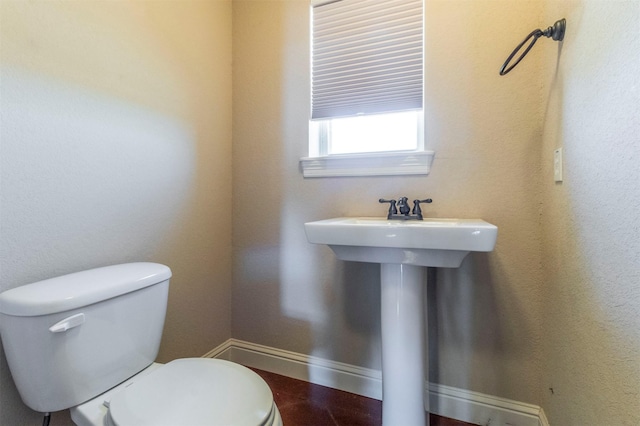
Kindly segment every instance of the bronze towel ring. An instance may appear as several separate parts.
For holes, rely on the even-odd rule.
[[[538,39],[542,36],[549,38],[551,38],[556,41],[562,41],[564,37],[566,26],[566,21],[563,17],[563,19],[556,21],[553,27],[549,27],[545,30],[537,29],[531,32],[514,50],[509,56],[503,65],[500,70],[500,75],[504,75],[511,71],[524,57],[534,45]],[[512,65],[507,68],[510,62],[513,58],[531,38],[531,41],[524,51]]]

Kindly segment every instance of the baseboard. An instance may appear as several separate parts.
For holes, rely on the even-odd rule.
[[[493,426],[499,425],[510,426],[549,426],[541,407],[534,405],[444,385],[429,383],[430,411],[439,415],[474,424]]]
[[[203,356],[207,357],[230,360],[245,365],[286,376],[380,400],[382,396],[381,375],[380,371],[373,370],[279,349],[234,339],[230,339]]]
[[[540,408],[540,426],[550,426],[550,424],[542,408]]]
[[[286,376],[380,400],[382,396],[381,371],[351,365],[234,339],[230,339],[203,356],[229,360],[245,365]],[[550,426],[543,410],[538,406],[429,382],[428,386],[430,411],[435,414],[474,424],[493,426]]]

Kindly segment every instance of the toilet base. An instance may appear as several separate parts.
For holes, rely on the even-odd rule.
[[[108,409],[104,401],[110,401],[111,397],[116,393],[128,386],[135,381],[161,367],[161,363],[153,363],[131,378],[121,383],[115,387],[92,399],[70,409],[71,418],[74,423],[79,426],[86,426],[103,425],[108,412]]]

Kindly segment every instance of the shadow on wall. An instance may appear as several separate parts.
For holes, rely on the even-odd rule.
[[[233,186],[235,195],[233,199],[233,283],[232,334],[235,338],[301,353],[310,353],[320,346],[322,324],[327,320],[325,293],[321,280],[326,268],[318,261],[317,248],[307,243],[303,228],[305,202],[292,196],[296,192],[290,187],[298,181],[299,175],[288,167],[291,152],[282,141],[304,139],[290,136],[295,130],[289,120],[283,120],[307,102],[296,100],[301,92],[305,97],[308,91],[291,86],[297,80],[284,74],[304,67],[291,67],[288,63],[302,60],[282,49],[288,38],[285,34],[299,26],[306,26],[308,21],[294,22],[287,14],[287,2],[234,2],[233,49],[234,72],[233,85]],[[308,50],[308,45],[302,36],[306,30],[299,30],[296,39]]]
[[[315,355],[325,359],[334,360],[348,364],[376,370],[381,370],[380,321],[381,317],[380,306],[381,301],[380,268],[379,264],[356,262],[348,262],[331,259],[331,277],[322,281],[325,285],[324,292],[325,310],[328,314],[324,322],[316,326],[314,330],[315,345],[313,350]],[[326,377],[327,372],[321,372],[323,380],[327,383],[339,384],[338,378]]]
[[[335,281],[336,291],[340,291],[340,298],[339,302],[340,308],[343,312],[345,324],[342,326],[349,332],[344,338],[348,339],[352,346],[349,354],[341,353],[342,357],[348,356],[352,359],[351,364],[366,366],[377,370],[381,369],[381,296],[380,265],[371,263],[341,262],[343,266],[340,279]]]
[[[381,297],[380,274],[380,265],[371,263],[343,262],[340,284],[340,289],[342,293],[342,307],[347,325],[350,330],[373,337],[380,332],[380,314]]]
[[[430,357],[429,378],[430,382],[444,384],[470,390],[481,389],[485,392],[496,395],[507,394],[508,378],[502,377],[496,367],[502,362],[511,362],[516,363],[523,358],[523,354],[507,353],[513,333],[520,335],[528,335],[532,329],[525,314],[526,310],[521,307],[515,297],[509,297],[510,292],[502,288],[500,293],[496,290],[487,255],[483,253],[471,253],[458,269],[438,268],[429,268],[427,285],[428,331],[430,341],[429,352]],[[498,294],[501,294],[509,300],[497,300]],[[508,325],[504,323],[504,318],[510,318]]]
[[[167,235],[179,220],[190,197],[195,168],[194,135],[179,121],[116,100],[79,90],[56,81],[34,76],[18,69],[2,67],[2,159],[2,221],[3,237],[0,247],[3,290],[54,276],[111,263],[148,258],[155,248],[162,245]]]

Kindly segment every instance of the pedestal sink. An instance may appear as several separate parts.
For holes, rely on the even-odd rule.
[[[428,426],[428,395],[424,395],[426,375],[424,369],[426,355],[424,329],[425,325],[423,271],[425,266],[455,268],[459,267],[466,255],[471,251],[488,252],[493,250],[497,236],[497,227],[480,219],[442,219],[432,218],[419,221],[400,221],[366,217],[352,217],[331,219],[305,223],[305,231],[309,242],[328,245],[340,260],[381,263],[382,378],[383,390],[383,426]]]

